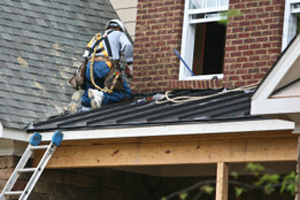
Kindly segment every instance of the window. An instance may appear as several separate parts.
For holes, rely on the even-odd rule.
[[[285,10],[284,23],[283,31],[282,46],[282,51],[288,46],[290,42],[298,32],[298,15],[300,12],[300,0],[286,0]]]
[[[228,10],[229,4],[229,0],[185,0],[185,5],[183,31],[183,35],[181,49],[181,55],[182,57],[193,72],[195,76],[191,74],[182,61],[180,65],[179,80],[206,80],[216,78],[223,78],[223,65],[226,31],[226,27],[218,22],[221,18],[220,13]]]

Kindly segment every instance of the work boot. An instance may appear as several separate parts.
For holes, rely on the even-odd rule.
[[[83,90],[79,90],[79,91],[74,92],[71,98],[71,101],[68,107],[68,110],[70,114],[72,114],[77,113],[81,106],[82,100],[81,98],[84,92]]]
[[[91,105],[92,109],[100,108],[101,106],[102,100],[103,102],[104,95],[102,91],[91,89],[89,89],[88,92],[88,96],[91,100]]]

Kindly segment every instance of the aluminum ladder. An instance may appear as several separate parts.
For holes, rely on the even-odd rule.
[[[50,144],[46,145],[39,145],[41,141],[42,137],[40,133],[34,133],[31,137],[28,146],[25,151],[23,155],[20,159],[12,174],[1,192],[0,196],[0,200],[4,200],[10,196],[19,196],[19,200],[26,200],[29,196],[34,187],[51,157],[56,148],[61,142],[63,138],[63,134],[59,131],[56,131],[53,135]],[[26,165],[32,154],[36,150],[43,150],[45,151],[43,156],[39,162],[38,166],[35,168],[25,168]],[[32,173],[32,174],[24,189],[20,191],[12,191],[13,187],[22,173]]]

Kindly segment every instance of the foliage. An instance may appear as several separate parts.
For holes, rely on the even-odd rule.
[[[235,188],[236,197],[240,197],[245,190],[245,188],[241,187],[235,187],[234,190]]]
[[[188,192],[184,192],[186,193],[182,193],[179,195],[180,199],[181,200],[185,200],[188,196]]]
[[[226,24],[228,24],[231,17],[237,17],[241,16],[241,12],[239,10],[233,9],[231,10],[225,11],[220,13],[220,15],[221,19],[217,22],[226,26],[228,25]]]
[[[204,185],[200,187],[200,190],[207,194],[213,194],[214,190],[215,192],[215,187],[214,187],[210,185]]]
[[[274,192],[277,187],[281,187],[280,189],[280,193],[288,192],[293,195],[295,194],[296,181],[295,176],[296,175],[294,171],[282,178],[279,174],[273,172],[267,171],[263,165],[255,163],[248,163],[245,168],[246,171],[248,171],[258,179],[256,182],[254,182],[252,186],[248,186],[254,189],[263,189],[266,194],[270,194]],[[238,192],[236,189],[236,196],[240,196],[243,191],[238,190]]]
[[[246,170],[251,172],[256,176],[257,176],[266,169],[265,168],[263,165],[254,163],[250,162],[252,163],[248,163],[245,168]]]
[[[258,189],[262,189],[265,194],[269,195],[275,192],[278,187],[280,193],[288,193],[295,196],[295,190],[299,177],[296,182],[296,174],[294,171],[287,175],[283,177],[276,173],[268,170],[262,165],[257,163],[249,163],[245,166],[245,170],[249,172],[252,176],[257,179],[251,184],[245,183],[238,181],[239,175],[238,173],[234,171],[229,174],[235,180],[230,180],[229,183],[234,186],[235,195],[237,198],[242,196],[246,192],[252,190]],[[169,200],[175,197],[179,198],[181,200],[187,200],[189,196],[189,192],[193,190],[200,190],[197,196],[192,198],[193,200],[199,199],[204,194],[213,195],[215,190],[215,180],[208,180],[206,181],[201,181],[189,187],[173,193],[165,197],[161,198],[161,200]]]
[[[230,174],[234,179],[238,179],[239,175],[236,171],[232,171]]]
[[[299,182],[299,177],[295,178],[296,177],[296,173],[295,172],[291,172],[291,173],[284,177],[281,187],[281,188],[280,192],[282,193],[287,192],[292,193],[290,194],[295,195],[295,193],[296,183]]]

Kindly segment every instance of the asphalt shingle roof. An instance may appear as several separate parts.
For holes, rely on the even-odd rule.
[[[62,111],[69,101],[73,89],[68,85],[67,81],[72,75],[76,68],[82,61],[82,54],[86,44],[91,38],[96,33],[104,30],[107,20],[118,17],[108,0],[1,0],[0,3],[0,110],[0,121],[5,127],[21,129],[31,122],[48,118]]]

